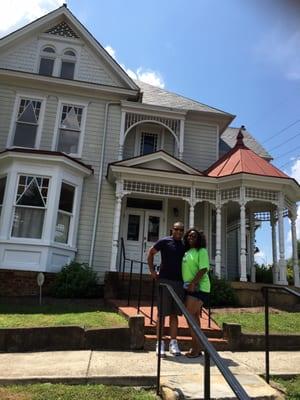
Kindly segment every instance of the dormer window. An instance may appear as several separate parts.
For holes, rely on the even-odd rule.
[[[156,150],[157,152],[158,142],[158,134],[154,133],[152,133],[142,132],[141,136],[140,151],[140,155],[143,155],[155,152]]]
[[[42,49],[39,68],[39,73],[40,75],[51,76],[53,75],[54,66],[56,55],[56,51],[54,50],[56,49],[51,46],[47,46]]]
[[[64,51],[61,64],[61,68],[60,77],[66,79],[74,79],[75,66],[76,62],[76,53],[72,50],[67,50],[65,51]]]

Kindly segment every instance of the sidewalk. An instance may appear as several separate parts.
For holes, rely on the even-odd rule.
[[[0,354],[0,384],[46,382],[83,383],[96,383],[134,386],[155,386],[156,378],[157,358],[153,352],[77,351],[57,351],[55,352],[23,353],[10,353]],[[264,352],[219,352],[221,356],[251,397],[258,398],[265,396],[276,398],[274,389],[267,385],[257,374],[264,374]],[[167,356],[161,363],[161,385],[173,388],[179,388],[182,393],[189,394],[190,399],[199,398],[199,394],[202,390],[203,374],[203,357],[195,359],[188,359],[184,356],[176,357]],[[289,375],[300,374],[300,352],[270,352],[270,363],[271,375]],[[232,393],[215,366],[211,367],[212,390],[215,398],[232,398]]]

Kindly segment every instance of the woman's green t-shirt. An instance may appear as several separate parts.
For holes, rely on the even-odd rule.
[[[183,258],[182,263],[182,276],[184,282],[191,282],[197,274],[199,270],[206,268],[207,272],[204,274],[200,280],[198,287],[199,290],[209,293],[210,291],[210,282],[208,274],[209,268],[209,260],[208,253],[206,248],[197,249],[192,248],[186,252]]]

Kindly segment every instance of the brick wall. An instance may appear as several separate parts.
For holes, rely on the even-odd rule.
[[[38,272],[26,271],[10,270],[0,269],[0,296],[34,296],[39,294],[39,288],[37,284],[37,276]],[[45,277],[45,281],[43,285],[43,295],[49,294],[49,288],[55,277],[56,273],[44,273]]]

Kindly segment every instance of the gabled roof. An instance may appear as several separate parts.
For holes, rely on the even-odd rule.
[[[114,162],[109,164],[108,169],[112,166],[128,167],[133,168],[145,169],[150,170],[156,170],[166,172],[172,172],[184,174],[189,174],[203,176],[201,172],[195,169],[184,162],[172,156],[163,150],[159,150],[159,151],[145,155],[135,157],[119,161]]]
[[[244,144],[243,139],[242,127],[237,136],[237,141],[235,146],[215,163],[204,172],[211,177],[221,177],[243,173],[270,177],[285,178],[290,178],[290,177],[258,155]]]
[[[0,39],[0,48],[20,39],[24,35],[28,34],[32,31],[36,30],[40,31],[44,29],[48,30],[52,28],[57,28],[58,23],[65,21],[73,34],[77,34],[82,39],[88,42],[91,47],[98,53],[127,86],[129,88],[135,90],[139,90],[138,86],[135,83],[127,74],[119,64],[110,55],[96,39],[72,13],[67,7],[66,4],[56,9],[15,31],[7,35]]]
[[[236,143],[238,132],[239,134],[239,128],[233,127],[228,127],[221,135],[220,139],[219,148],[219,153],[220,157],[221,157],[234,147]],[[244,142],[247,147],[253,151],[258,155],[268,160],[272,160],[272,157],[264,148],[260,143],[256,141],[252,135],[247,130],[243,130]]]
[[[143,93],[142,103],[152,105],[156,105],[160,106],[173,108],[181,110],[194,111],[198,111],[211,113],[218,114],[234,118],[233,115],[218,109],[209,106],[205,104],[199,102],[177,94],[165,90],[138,80],[135,80],[136,83],[140,88]]]

